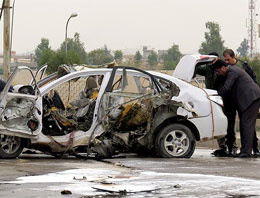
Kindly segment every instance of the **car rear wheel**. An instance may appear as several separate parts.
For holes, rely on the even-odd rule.
[[[171,124],[162,129],[157,135],[155,142],[155,146],[157,154],[161,157],[168,158],[190,158],[194,152],[196,144],[196,142],[195,138],[193,134],[189,128],[182,124]]]
[[[0,158],[9,159],[15,158],[19,156],[21,153],[24,147],[22,138],[13,136],[1,135],[0,136]]]

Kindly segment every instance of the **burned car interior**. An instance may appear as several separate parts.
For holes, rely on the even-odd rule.
[[[58,136],[62,135],[67,134],[75,130],[88,131],[92,123],[95,105],[98,94],[99,88],[98,79],[104,77],[101,75],[99,76],[91,76],[73,79],[60,85],[54,89],[50,90],[50,92],[43,97],[43,132],[45,135]]]

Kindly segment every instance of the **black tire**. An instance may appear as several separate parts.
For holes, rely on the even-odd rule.
[[[189,128],[182,124],[170,124],[157,133],[155,143],[155,147],[157,155],[164,158],[190,158],[194,152],[196,144],[196,142],[195,138],[193,134]]]
[[[24,146],[23,139],[19,137],[3,135],[0,135],[0,158],[7,159],[11,159],[15,158],[19,156],[23,150]]]

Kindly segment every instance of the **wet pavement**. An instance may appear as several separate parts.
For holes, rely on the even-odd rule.
[[[20,159],[10,160],[0,160],[0,197],[193,197],[256,197],[260,197],[260,173],[259,168],[260,158],[243,159],[235,158],[217,158],[210,155],[212,151],[208,149],[197,149],[191,159],[146,158],[135,155],[129,155],[125,158],[108,159],[103,161],[76,159],[77,158],[57,159],[45,155],[23,154]],[[73,194],[64,195],[61,192]]]

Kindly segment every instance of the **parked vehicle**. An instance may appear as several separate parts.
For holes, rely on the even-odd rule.
[[[117,66],[110,68],[89,68],[82,66],[76,66],[74,71],[69,71],[67,66],[61,66],[56,73],[43,78],[46,66],[41,69],[35,77],[29,68],[23,66],[15,69],[0,96],[0,158],[17,158],[24,148],[32,148],[56,156],[67,154],[75,155],[84,154],[94,154],[100,158],[106,158],[122,152],[135,152],[143,155],[152,154],[162,157],[188,158],[192,156],[196,145],[196,141],[209,140],[220,137],[226,134],[227,121],[222,111],[222,100],[214,90],[207,90],[196,87],[172,76],[153,71],[149,72],[136,68]],[[30,71],[33,80],[27,85],[14,85],[15,92],[8,92],[16,75],[25,70]],[[208,56],[194,56],[196,62],[186,62],[182,59],[176,70],[188,67],[194,67],[198,64],[213,62],[214,57]]]

